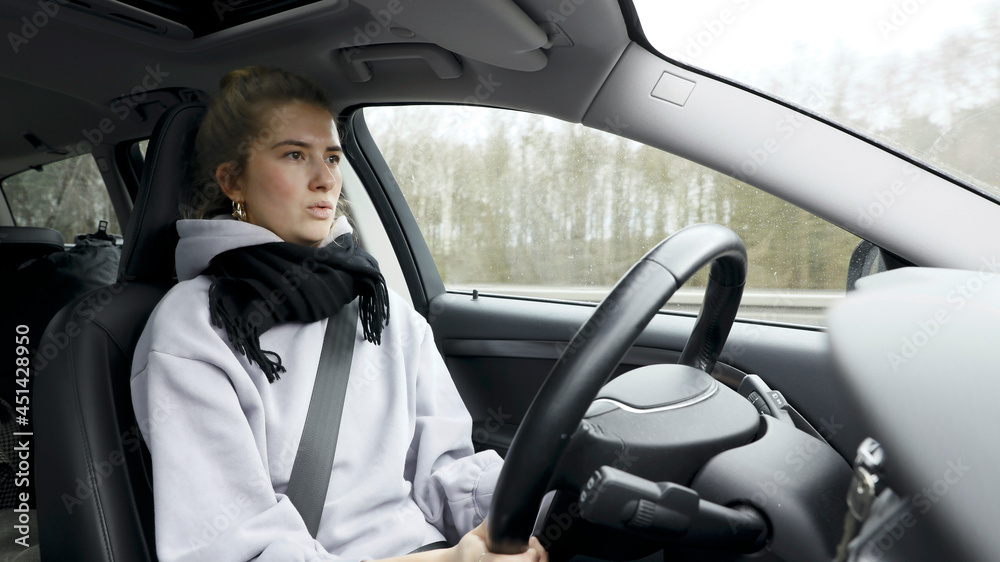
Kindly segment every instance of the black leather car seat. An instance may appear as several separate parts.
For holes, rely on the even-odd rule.
[[[27,348],[34,357],[35,367],[42,365],[46,357],[36,354],[41,335],[49,322],[61,308],[88,292],[115,282],[120,262],[121,247],[115,244],[115,239],[104,231],[76,236],[74,245],[65,250],[61,234],[53,229],[34,227],[0,227],[0,295],[0,324],[4,334],[13,334],[16,328],[20,334],[27,336]],[[10,365],[14,361],[5,359],[15,350],[11,347],[0,348],[3,365]]]
[[[13,432],[32,431],[30,425],[16,425],[14,415],[18,388],[28,390],[30,378],[21,376],[25,372],[16,370],[18,358],[35,353],[37,346],[33,338],[40,334],[59,306],[50,305],[50,297],[35,290],[40,280],[35,268],[30,265],[47,256],[64,252],[63,238],[59,232],[51,228],[22,226],[1,226],[0,231],[0,330],[11,339],[12,344],[0,346],[0,357],[6,376],[0,383],[0,398],[5,402],[0,409],[0,455],[0,509],[12,509],[21,505],[18,499],[18,492],[27,492],[29,496],[28,507],[34,508],[34,495],[31,487],[16,486],[17,457]],[[21,338],[18,342],[28,344],[13,346],[14,335]]]
[[[141,440],[132,409],[129,380],[134,347],[151,311],[174,282],[174,253],[179,194],[190,182],[190,165],[197,128],[205,112],[204,104],[189,101],[170,108],[157,123],[148,146],[140,187],[125,235],[117,283],[89,293],[61,310],[49,325],[39,345],[56,345],[59,352],[34,374],[34,412],[40,552],[43,560],[132,561],[155,560],[151,478],[147,451]]]
[[[52,228],[24,226],[1,226],[0,231],[0,271],[7,272],[16,270],[20,265],[29,260],[54,252],[64,251],[64,242],[60,233]]]
[[[64,249],[63,238],[57,230],[42,227],[4,226],[0,228],[0,328],[3,334],[14,335],[18,326],[26,326],[29,333],[29,348],[33,353],[37,346],[30,335],[39,336],[59,306],[52,308],[50,295],[41,294],[36,289],[41,281],[39,272],[27,262],[36,263],[39,258],[62,253]],[[13,381],[0,381],[1,396],[10,404],[14,404]],[[9,369],[14,362],[15,356],[14,346],[3,346],[0,351],[4,366]],[[9,379],[13,379],[15,373],[11,370]]]

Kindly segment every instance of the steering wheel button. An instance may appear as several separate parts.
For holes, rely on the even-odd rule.
[[[629,526],[637,528],[648,528],[653,522],[656,511],[656,504],[650,501],[644,499],[640,499],[637,504],[634,514],[628,522]]]

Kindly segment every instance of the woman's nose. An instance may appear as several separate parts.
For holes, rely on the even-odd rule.
[[[321,161],[314,166],[311,189],[328,191],[335,188],[339,180],[337,174],[325,162]]]

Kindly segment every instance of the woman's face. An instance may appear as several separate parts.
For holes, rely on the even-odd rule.
[[[263,115],[264,126],[253,143],[239,149],[250,153],[243,171],[234,170],[235,163],[222,164],[216,171],[216,177],[228,197],[235,202],[244,202],[247,222],[269,229],[285,241],[305,245],[316,245],[328,235],[334,220],[336,206],[341,192],[342,178],[339,163],[342,153],[336,126],[330,112],[313,106],[298,102],[276,107]]]

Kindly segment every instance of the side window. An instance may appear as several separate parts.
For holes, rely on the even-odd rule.
[[[76,235],[95,232],[101,219],[109,222],[107,230],[110,234],[121,234],[121,230],[105,185],[92,156],[85,154],[44,165],[41,170],[28,170],[6,178],[0,183],[0,187],[14,218],[15,224],[19,226],[35,226],[52,228],[59,231],[66,242],[72,242]]]
[[[736,232],[746,243],[750,266],[740,317],[820,326],[826,307],[844,295],[849,259],[860,239],[788,203],[727,176],[668,153],[605,132],[536,115],[480,107],[410,106],[367,108],[364,117],[412,209],[448,290],[599,302],[633,263],[663,238],[688,225],[703,222],[724,224]],[[700,272],[675,295],[665,308],[697,312],[707,278],[707,269]]]

